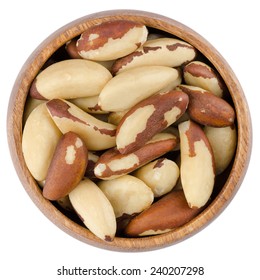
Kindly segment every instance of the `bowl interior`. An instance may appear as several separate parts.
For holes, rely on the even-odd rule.
[[[249,111],[243,91],[235,75],[225,60],[211,44],[193,30],[174,20],[160,15],[141,11],[119,10],[115,11],[108,11],[86,16],[70,23],[53,33],[43,42],[37,48],[28,59],[21,70],[14,85],[10,100],[8,114],[8,137],[11,155],[18,175],[24,187],[33,201],[49,219],[64,231],[82,241],[95,246],[112,250],[123,251],[139,251],[150,250],[174,244],[187,238],[201,230],[218,216],[225,208],[234,196],[242,181],[248,165],[251,149],[251,124]],[[67,212],[57,204],[43,198],[40,188],[31,175],[27,168],[22,154],[21,141],[23,125],[23,113],[30,85],[40,70],[52,61],[58,61],[68,58],[64,47],[66,42],[79,35],[90,26],[109,20],[128,19],[145,24],[151,32],[156,30],[169,36],[179,38],[193,45],[200,53],[200,57],[217,70],[227,86],[230,96],[230,101],[235,109],[238,139],[236,153],[231,164],[221,176],[217,177],[211,202],[206,209],[190,222],[181,227],[167,233],[155,236],[132,238],[116,237],[113,242],[104,242],[97,238],[90,232],[85,227],[76,215]]]

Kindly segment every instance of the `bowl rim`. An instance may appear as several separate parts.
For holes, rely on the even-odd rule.
[[[32,53],[21,68],[13,87],[10,97],[7,115],[7,134],[10,153],[15,169],[24,188],[30,197],[43,214],[57,226],[65,232],[83,242],[96,247],[116,251],[125,251],[129,252],[153,250],[176,244],[197,233],[210,224],[213,220],[217,218],[232,200],[239,188],[245,176],[250,160],[252,145],[252,127],[249,109],[243,90],[233,71],[227,62],[222,56],[204,37],[185,25],[173,19],[159,14],[138,10],[108,10],[87,15],[77,19],[67,24],[55,31],[44,40]],[[220,74],[227,86],[233,101],[237,118],[237,148],[232,168],[227,180],[219,193],[206,209],[201,212],[198,216],[188,223],[172,231],[159,235],[137,238],[129,238],[115,237],[114,241],[110,242],[103,241],[96,237],[87,229],[74,222],[62,213],[49,201],[43,197],[40,189],[27,168],[22,153],[21,143],[22,135],[22,119],[16,116],[22,116],[29,87],[36,75],[47,60],[53,53],[68,41],[81,34],[83,30],[94,24],[113,19],[129,19],[140,22],[149,27],[156,28],[174,35],[191,44],[203,54],[212,64]],[[205,49],[207,49],[207,55],[205,55]]]

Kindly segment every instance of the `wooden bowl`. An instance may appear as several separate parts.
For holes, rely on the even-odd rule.
[[[250,115],[246,100],[242,89],[235,75],[228,64],[213,46],[206,40],[194,31],[186,26],[172,19],[156,14],[141,11],[123,10],[116,10],[97,13],[80,18],[64,26],[52,34],[43,42],[38,47],[31,55],[25,63],[18,76],[13,88],[10,99],[8,113],[8,121],[7,126],[10,151],[16,171],[25,189],[31,198],[41,211],[55,224],[64,231],[76,238],[86,243],[94,246],[117,251],[142,251],[160,248],[174,244],[192,236],[210,223],[225,209],[236,193],[241,184],[248,166],[251,150],[251,126]],[[104,242],[93,235],[89,230],[66,215],[54,204],[44,198],[42,194],[41,190],[27,168],[22,153],[22,124],[24,108],[29,89],[32,82],[39,71],[48,59],[62,46],[71,39],[79,35],[90,26],[109,20],[115,19],[128,19],[145,24],[147,27],[156,29],[176,36],[191,44],[201,52],[215,68],[222,77],[230,93],[236,113],[238,139],[236,152],[232,163],[228,171],[224,177],[221,186],[215,192],[214,198],[208,207],[190,222],[175,230],[164,234],[154,236],[138,238],[126,238],[116,237],[113,242]]]

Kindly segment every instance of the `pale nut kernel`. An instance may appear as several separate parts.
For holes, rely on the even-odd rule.
[[[191,121],[187,121],[179,124],[180,146],[181,163],[180,172],[181,181],[185,196],[188,203],[191,208],[199,208],[205,205],[208,201],[212,193],[215,181],[215,162],[213,152],[209,142],[204,132],[199,125]]]
[[[55,150],[57,144],[62,134],[53,121],[49,114],[45,103],[39,105],[32,111],[27,119],[23,130],[22,139],[22,150],[26,165],[34,178],[38,181],[42,181],[45,180],[49,166]]]
[[[162,131],[176,121],[186,110],[188,105],[189,99],[187,95],[180,91],[175,91],[170,91],[161,93],[151,96],[140,102],[130,109],[124,116],[117,127],[116,138],[117,149],[123,154],[128,154],[140,148],[156,134]]]
[[[50,99],[59,98],[70,99],[98,95],[106,84],[112,77],[111,73],[103,66],[95,62],[82,59],[70,59],[54,63],[45,69],[37,75],[30,89],[30,94],[33,98],[42,99]]]
[[[103,111],[98,104],[98,102],[99,96],[97,95],[95,96],[86,97],[71,99],[68,101],[72,103],[75,105],[86,112],[92,114],[106,114],[110,113],[107,111]]]
[[[127,112],[129,110],[127,110],[123,111],[113,112],[109,113],[108,118],[108,122],[117,126],[120,122],[123,117]]]
[[[133,176],[129,175],[125,175],[111,180],[101,181],[97,184],[104,193],[112,205],[115,213],[117,219],[118,218],[127,215],[131,216],[141,212],[147,208],[152,204],[154,197],[153,193],[149,187],[141,180]]]
[[[43,190],[43,196],[50,200],[57,200],[62,198],[69,194],[72,190],[76,187],[83,177],[87,166],[88,160],[88,152],[85,144],[78,135],[71,131],[64,134],[60,140],[57,145],[52,159],[49,167]]]
[[[94,171],[96,177],[104,180],[108,180],[116,178],[129,173],[144,165],[150,161],[155,159],[172,150],[176,146],[178,141],[177,137],[171,134],[167,133],[160,133],[156,135],[141,148],[132,153],[123,155],[115,148],[110,149],[100,156],[98,161],[95,166]]]
[[[171,191],[175,186],[179,177],[179,168],[175,162],[166,158],[160,158],[145,165],[136,171],[133,176],[135,176],[144,182],[147,186],[151,188],[155,197],[159,197]]]
[[[200,124],[205,125],[217,127],[222,127],[229,126],[233,124],[235,119],[235,112],[232,106],[228,102],[212,93],[201,88],[192,86],[184,85],[180,85],[176,88],[188,94],[189,98],[189,102],[188,111],[190,118]]]
[[[143,46],[139,47],[136,51],[122,58],[116,60],[112,68],[112,73],[117,74],[135,67],[146,66],[151,66],[156,65],[161,66],[176,67],[180,66],[185,63],[192,61],[196,56],[196,52],[195,48],[186,42],[178,39],[170,38],[156,38],[158,39],[149,40],[144,43]]]
[[[113,241],[116,231],[116,220],[113,208],[111,204],[105,195],[95,183],[88,179],[83,179],[78,185],[69,195],[70,202],[78,215],[87,228],[95,235],[101,239],[107,241]]]
[[[77,46],[78,52],[82,58],[93,60],[100,61],[112,60],[127,55],[135,50],[147,40],[148,31],[145,25],[135,22],[127,20],[116,20],[104,22],[100,24],[89,27],[86,31],[83,32],[81,36],[77,42]]]
[[[170,192],[154,203],[147,209],[132,219],[128,224],[125,230],[125,234],[132,237],[152,235],[160,234],[181,226],[185,224],[190,221],[200,213],[201,209],[195,208],[190,208],[188,205],[182,190]]]
[[[229,126],[220,128],[210,127],[208,126],[204,127],[204,131],[211,145],[213,152],[215,161],[216,171],[216,175],[217,175],[223,172],[228,166],[233,158],[236,149],[237,141],[237,135],[236,128],[233,124],[233,126]]]
[[[41,100],[33,98],[29,96],[28,96],[26,101],[24,110],[23,115],[23,125],[24,125],[27,119],[33,110],[39,105],[46,102],[46,100]]]
[[[183,75],[185,82],[187,85],[196,86],[204,89],[211,92],[215,95],[219,97],[222,97],[225,89],[225,85],[219,74],[211,67],[203,62],[199,61],[193,61],[183,67]]]
[[[47,102],[46,105],[51,116],[53,120],[61,131],[64,133],[71,131],[77,133],[84,142],[89,150],[101,150],[110,148],[115,146],[115,142],[116,126],[99,120],[96,118],[85,112],[72,103],[62,99],[54,99]]]
[[[175,80],[179,81],[180,75],[179,71],[173,68],[168,67],[164,66],[145,66],[141,67],[137,67],[124,72],[114,77],[105,85],[100,94],[98,104],[103,110],[112,112],[128,110],[142,100],[158,92],[163,89],[170,84],[172,84]]]

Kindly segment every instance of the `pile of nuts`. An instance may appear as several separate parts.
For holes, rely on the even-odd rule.
[[[101,23],[88,28],[80,36],[69,41],[63,48],[66,52],[65,58],[56,61],[54,55],[45,65],[32,83],[25,108],[22,144],[24,159],[31,174],[42,188],[43,196],[78,216],[89,230],[98,237],[106,241],[112,241],[115,236],[135,237],[159,234],[178,228],[193,219],[210,203],[217,176],[227,169],[234,155],[237,141],[235,122],[235,114],[228,91],[219,74],[192,45],[170,35],[166,36],[160,32],[150,32],[148,27],[140,23],[126,20],[115,20]]]

